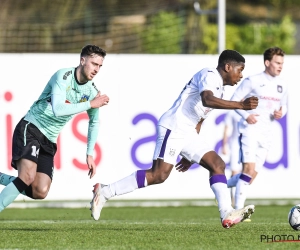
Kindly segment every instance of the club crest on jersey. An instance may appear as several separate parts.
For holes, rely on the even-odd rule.
[[[169,156],[170,154],[170,156],[174,156],[175,155],[175,151],[177,150],[170,148]]]
[[[85,102],[89,100],[89,96],[84,94],[81,98],[79,102],[82,103],[80,102]]]
[[[277,91],[280,93],[282,93],[283,89],[281,85],[277,85]]]

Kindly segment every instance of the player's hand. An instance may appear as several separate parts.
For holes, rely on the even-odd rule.
[[[258,105],[258,98],[253,96],[251,97],[250,97],[242,101],[242,106],[243,108],[241,109],[246,110],[250,110],[255,109]]]
[[[98,108],[108,104],[109,100],[109,97],[106,95],[105,94],[101,95],[100,91],[95,97],[94,99],[90,101],[91,108]]]
[[[96,173],[96,165],[94,161],[93,156],[89,155],[88,154],[86,160],[89,170],[88,175],[90,178],[91,179]]]
[[[247,118],[246,120],[248,124],[255,124],[257,121],[256,116],[260,116],[257,114],[250,114]]]
[[[193,163],[189,161],[183,157],[175,166],[176,170],[180,172],[184,172],[188,170],[191,166]]]
[[[281,108],[277,111],[276,109],[273,114],[274,119],[278,119],[282,118],[282,107],[279,107]]]

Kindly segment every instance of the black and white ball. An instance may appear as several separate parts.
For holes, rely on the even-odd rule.
[[[299,231],[300,229],[300,204],[293,206],[289,212],[288,217],[288,221],[291,227],[295,230]]]

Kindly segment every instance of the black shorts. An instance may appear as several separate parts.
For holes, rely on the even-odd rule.
[[[17,169],[16,162],[21,159],[27,159],[32,161],[37,164],[37,172],[46,173],[52,180],[54,167],[54,157],[57,150],[57,145],[48,140],[42,132],[34,125],[27,121],[22,118],[15,128],[13,136],[12,147],[12,160],[11,164],[13,168]]]

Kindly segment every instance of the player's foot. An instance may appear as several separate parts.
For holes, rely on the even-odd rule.
[[[251,220],[252,219],[248,218],[243,221],[244,222],[251,222]]]
[[[249,205],[241,209],[235,209],[229,212],[222,220],[222,226],[227,229],[245,220],[250,218],[255,209],[254,205]]]
[[[102,185],[100,183],[96,183],[94,186],[93,194],[93,198],[91,202],[90,201],[91,206],[90,211],[91,209],[91,216],[92,216],[94,220],[98,220],[100,218],[100,214],[103,207],[105,203],[108,199],[104,197],[104,196],[101,192]]]

